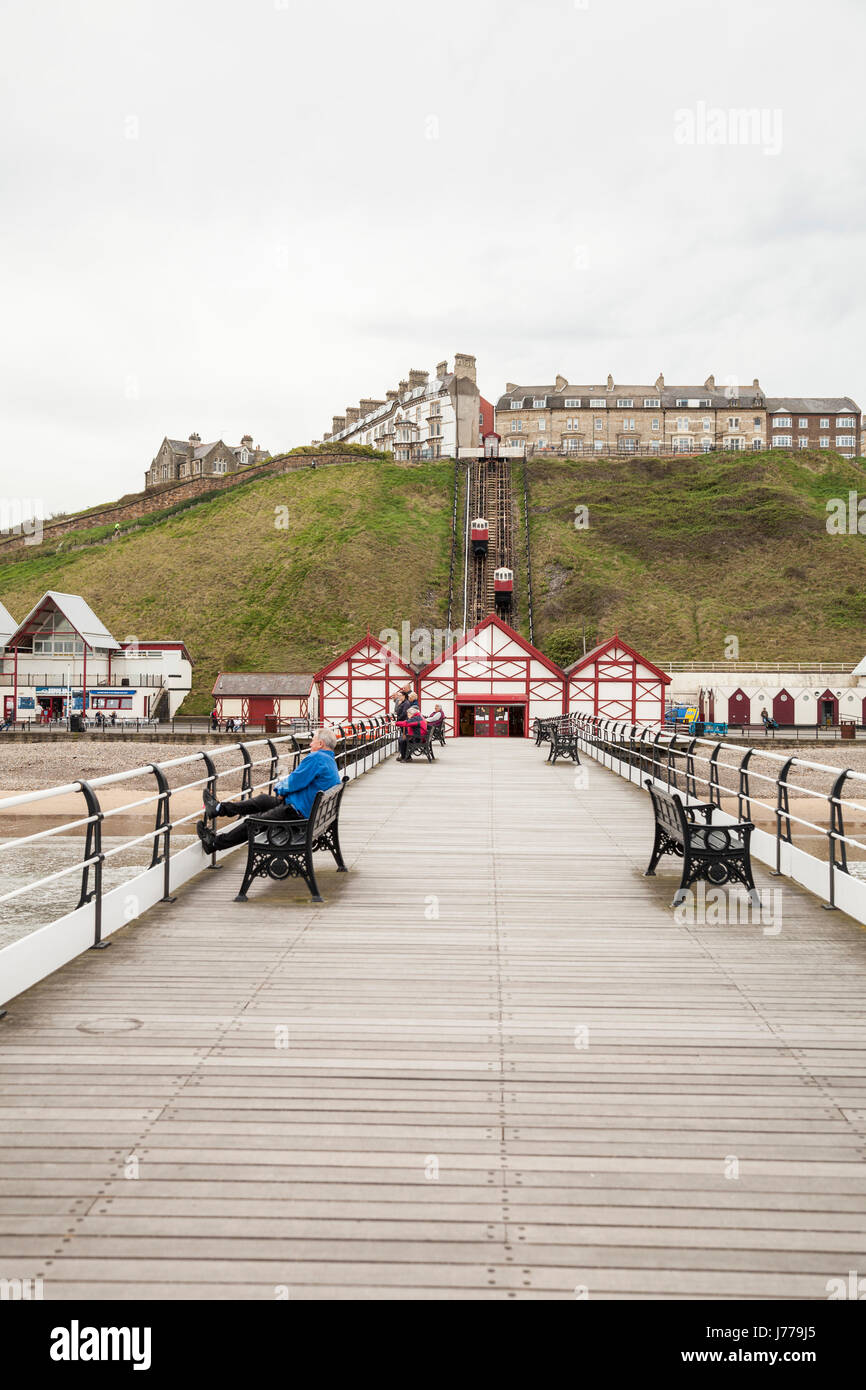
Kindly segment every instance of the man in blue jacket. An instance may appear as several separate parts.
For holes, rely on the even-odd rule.
[[[316,732],[311,741],[309,753],[302,759],[295,771],[275,784],[273,795],[264,794],[240,801],[217,801],[207,789],[203,795],[205,810],[209,816],[235,816],[241,818],[236,825],[224,832],[214,833],[202,819],[195,827],[207,854],[244,843],[249,838],[243,818],[252,815],[274,820],[308,820],[317,793],[338,785],[341,780],[334,756],[336,737],[333,730],[325,728]]]

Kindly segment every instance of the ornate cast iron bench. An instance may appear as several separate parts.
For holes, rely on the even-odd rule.
[[[757,899],[750,858],[750,838],[754,827],[751,822],[712,825],[713,813],[717,808],[711,803],[685,805],[678,793],[669,794],[647,778],[645,782],[652,802],[655,819],[655,840],[646,876],[654,876],[657,864],[663,855],[670,854],[683,859],[682,880],[671,904],[675,906],[686,897],[686,890],[695,882],[702,879],[715,886],[738,882],[746,888],[753,900]],[[703,823],[696,820],[698,812],[703,818]]]
[[[436,760],[434,756],[432,747],[435,731],[432,726],[429,725],[423,738],[419,736],[410,736],[406,743],[406,750],[409,761],[415,757],[426,758],[429,763]]]
[[[554,721],[551,726],[550,733],[550,748],[547,763],[555,763],[558,756],[565,756],[571,758],[576,764],[580,764],[577,733],[566,723],[561,723]]]
[[[314,852],[327,849],[333,854],[339,873],[348,871],[341,855],[338,831],[339,808],[345,787],[344,783],[317,794],[308,820],[275,820],[252,816],[248,818],[248,856],[242,885],[234,901],[247,902],[247,889],[256,876],[266,876],[278,881],[291,877],[302,877],[311,892],[313,902],[322,902],[315,876],[312,857]]]
[[[533,730],[537,747],[550,740],[551,736],[551,731],[554,721],[550,720],[546,720],[536,717],[533,723]]]
[[[446,746],[445,729],[445,722],[444,719],[435,723],[428,724],[428,731],[432,731],[432,742],[437,743],[444,747]]]

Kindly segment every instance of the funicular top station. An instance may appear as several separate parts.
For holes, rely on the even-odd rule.
[[[270,783],[290,740],[257,740],[191,756],[153,780],[144,833],[155,861],[123,888],[106,892],[93,877],[107,842],[92,840],[87,893],[74,911],[0,950],[5,1016],[0,1022],[0,1271],[43,1278],[44,1297],[268,1299],[282,1286],[295,1298],[572,1298],[579,1284],[594,1298],[827,1298],[828,1284],[862,1262],[866,1072],[862,982],[866,961],[866,882],[855,873],[866,778],[820,781],[815,765],[669,733],[663,727],[665,677],[617,636],[565,674],[494,617],[419,675],[369,637],[317,676],[321,717],[341,726],[340,765],[348,779],[339,819],[345,874],[324,854],[315,855],[321,903],[292,875],[256,879],[245,904],[233,901],[246,859],[243,847],[210,857],[198,843],[182,845],[184,786],[233,797]],[[645,779],[659,791],[714,806],[714,828],[752,818],[752,859],[761,905],[742,905],[732,884],[699,883],[683,908],[670,907],[683,862],[670,855],[645,878],[654,827]],[[391,684],[407,680],[447,711],[448,735],[432,760],[396,765]],[[19,835],[28,800],[49,809],[51,791],[4,799],[0,824]],[[477,708],[505,708],[509,744],[480,735]],[[89,794],[102,805],[119,779],[95,779]]]

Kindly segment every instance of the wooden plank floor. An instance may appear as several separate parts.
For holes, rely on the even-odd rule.
[[[46,1298],[574,1298],[576,1289],[593,1298],[826,1298],[826,1280],[866,1269],[866,1032],[863,1007],[866,932],[795,887],[759,871],[760,886],[782,891],[782,931],[769,936],[758,925],[677,926],[669,907],[675,869],[644,879],[651,834],[646,795],[593,763],[581,788],[569,763],[549,767],[532,744],[456,741],[440,752],[435,766],[386,764],[347,790],[342,833],[350,874],[321,873],[326,905],[316,908],[292,885],[255,884],[247,907],[232,902],[241,866],[236,857],[114,937],[109,951],[88,953],[14,1002],[0,1029],[0,1277],[44,1277]]]

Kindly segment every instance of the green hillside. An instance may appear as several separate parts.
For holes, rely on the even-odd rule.
[[[447,607],[453,463],[446,461],[407,466],[378,461],[298,471],[244,484],[172,513],[155,513],[132,524],[116,539],[106,538],[106,530],[65,537],[62,542],[21,550],[0,561],[0,598],[19,620],[47,588],[82,594],[116,637],[185,639],[195,662],[193,694],[184,704],[184,712],[205,710],[218,669],[314,671],[370,629],[375,633],[408,620],[415,626],[444,627]]]
[[[727,635],[738,636],[740,660],[806,660],[841,656],[856,661],[866,653],[866,535],[828,535],[826,501],[866,490],[862,463],[822,453],[766,452],[636,460],[534,460],[529,467],[535,642],[556,659],[567,663],[581,653],[584,622],[588,641],[618,632],[655,660],[724,660]],[[575,507],[588,507],[588,530],[575,529]]]
[[[825,454],[769,452],[642,460],[532,460],[528,463],[535,643],[564,665],[581,653],[585,626],[588,643],[616,631],[655,660],[725,660],[725,638],[737,635],[740,660],[860,659],[866,651],[866,536],[828,534],[826,501],[866,489],[862,464]],[[83,594],[117,637],[183,638],[195,661],[194,691],[184,710],[204,711],[218,669],[314,670],[370,629],[446,626],[454,463],[447,460],[408,466],[377,458],[268,477],[132,522],[116,540],[102,530],[84,531],[0,558],[0,598],[19,619],[47,587]],[[526,631],[527,605],[522,466],[513,467],[518,624]],[[589,529],[574,529],[577,506],[588,507]],[[460,613],[461,557],[457,556],[455,612]]]

